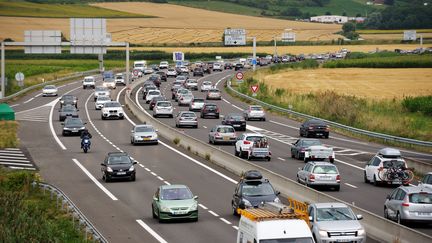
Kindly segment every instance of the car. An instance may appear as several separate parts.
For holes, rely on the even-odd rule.
[[[221,123],[224,125],[229,125],[233,127],[233,128],[237,130],[246,131],[246,121],[242,115],[243,114],[235,113],[229,113],[223,118]]]
[[[62,133],[63,136],[72,135],[80,135],[82,131],[86,129],[85,125],[86,125],[80,118],[68,117],[62,123],[63,126]]]
[[[149,67],[153,69],[153,71],[159,71],[160,70],[158,65],[154,64]]]
[[[198,128],[198,122],[197,117],[195,113],[190,111],[180,111],[177,115],[175,119],[175,123],[177,128],[179,128],[183,126],[190,126],[194,128]]]
[[[103,86],[111,89],[116,89],[116,84],[115,79],[111,78],[106,78],[103,82]]]
[[[162,69],[167,69],[169,66],[169,62],[167,61],[161,61],[159,65],[159,68]]]
[[[161,96],[156,96],[152,98],[149,104],[149,109],[152,110],[153,110],[154,107],[158,101],[165,101],[166,99],[165,97]]]
[[[110,96],[111,91],[106,87],[102,86],[97,86],[95,89],[94,93],[93,97],[94,95],[94,101],[96,101],[99,96]]]
[[[224,69],[226,70],[229,69],[233,69],[234,67],[232,63],[228,62],[227,61],[224,65]]]
[[[48,96],[58,96],[58,90],[56,86],[54,85],[46,85],[42,90],[42,95],[43,97]]]
[[[300,128],[299,129],[299,133],[300,137],[320,137],[329,138],[330,127],[323,121],[322,120],[314,119],[310,119],[301,124]]]
[[[142,91],[143,95],[143,99],[145,100],[147,96],[147,94],[151,91],[158,90],[158,88],[152,83],[149,85],[145,85],[145,86]]]
[[[124,112],[122,106],[119,102],[115,101],[111,101],[105,103],[102,109],[101,115],[101,119],[104,120],[108,118],[113,118],[124,119]]]
[[[178,101],[179,96],[182,95],[187,94],[191,94],[191,91],[188,90],[183,88],[179,88],[175,94],[174,98],[176,102],[177,101]]]
[[[332,188],[339,192],[340,189],[341,177],[336,165],[328,162],[321,162],[311,161],[306,163],[304,167],[300,168],[297,173],[297,181],[300,183],[305,185],[309,187],[323,187]]]
[[[166,116],[173,117],[173,107],[170,101],[157,101],[153,109],[153,117]]]
[[[221,125],[217,125],[211,129],[208,136],[209,138],[209,143],[216,144],[222,143],[235,144],[237,136],[235,130],[232,126]]]
[[[135,125],[131,131],[131,144],[133,145],[141,143],[145,143],[158,144],[158,138],[157,131],[152,125],[142,124],[138,124],[140,125]]]
[[[194,78],[196,76],[204,76],[204,71],[201,67],[197,67],[193,69],[193,74]]]
[[[150,103],[150,102],[152,98],[157,96],[161,96],[161,92],[158,90],[149,90],[146,96],[145,100],[147,104]]]
[[[165,220],[186,220],[198,221],[199,214],[198,213],[198,196],[194,196],[190,189],[184,185],[174,184],[176,185],[165,185],[159,186],[155,193],[153,197],[152,204],[152,214],[153,218],[157,218],[161,223]]]
[[[183,73],[188,73],[189,72],[189,68],[186,66],[181,66],[180,68],[180,72]]]
[[[363,215],[355,215],[351,208],[344,203],[334,202],[328,202],[324,203],[313,203],[308,206],[309,221],[311,225],[311,230],[314,238],[317,243],[336,242],[355,242],[362,243],[366,242],[366,232],[364,228],[360,223],[359,220],[363,219]]]
[[[313,146],[321,146],[322,144],[320,140],[316,139],[308,139],[302,138],[291,144],[293,145],[291,148],[291,158],[295,158],[300,160],[304,160],[305,156],[305,153],[308,147]]]
[[[213,85],[211,81],[203,81],[200,88],[201,92],[206,92],[214,87],[213,86]]]
[[[209,100],[220,100],[222,99],[220,90],[219,90],[215,88],[212,88],[208,90],[206,95],[206,99]]]
[[[59,121],[63,121],[68,117],[75,117],[75,118],[79,117],[78,113],[78,109],[75,106],[71,105],[66,105],[59,109]]]
[[[386,198],[384,205],[384,217],[395,221],[400,224],[415,223],[420,223],[425,225],[432,223],[432,189],[422,186],[400,186],[392,191]]]
[[[265,121],[266,119],[266,115],[264,110],[262,106],[256,105],[251,105],[245,110],[244,111],[244,116],[247,121],[254,119]]]
[[[172,92],[175,88],[179,89],[177,88],[181,88],[183,87],[183,83],[180,81],[174,81],[171,86],[171,90]]]
[[[203,66],[202,64],[202,68],[204,73],[211,74],[211,72],[212,68],[210,67],[208,66],[210,65],[205,64]]]
[[[183,85],[185,83],[188,78],[187,77],[182,75],[178,75],[175,80],[176,81],[180,81]]]
[[[234,155],[243,158],[250,160],[252,158],[258,158],[267,159],[267,161],[271,161],[271,153],[269,149],[268,139],[263,135],[258,133],[242,133],[237,139],[235,144]]]
[[[150,74],[154,73],[154,69],[150,67],[146,68],[145,68],[143,72],[144,75]]]
[[[121,73],[117,73],[115,76],[115,81],[116,85],[118,84],[122,85],[126,85],[126,83],[124,75]]]
[[[195,96],[191,102],[190,101],[189,107],[189,111],[201,111],[201,110],[203,107],[205,103],[205,100],[201,98],[195,98]]]
[[[242,70],[244,66],[242,63],[237,63],[234,65],[234,69],[235,71]]]
[[[161,81],[162,81],[166,82],[167,80],[167,74],[166,73],[162,71],[155,72],[157,73],[155,74],[159,75]]]
[[[171,68],[169,68],[166,73],[167,75],[167,77],[176,77],[177,75],[177,71],[175,69]]]
[[[150,75],[150,76],[147,81],[150,82],[152,82],[155,86],[159,88],[161,84],[161,80],[159,75],[155,74],[154,74]]]
[[[384,173],[388,171],[391,168],[408,168],[406,161],[403,159],[401,154],[399,150],[391,148],[383,148],[376,153],[374,157],[365,165],[364,174],[364,182],[367,183],[372,182],[376,186],[380,184],[396,184],[398,185],[403,184],[408,185],[408,182],[405,182],[397,178],[391,179],[387,178],[383,178]]]
[[[96,100],[95,105],[95,109],[98,110],[102,109],[104,105],[106,102],[110,102],[111,100],[112,99],[108,96],[98,96],[98,98]]]
[[[220,113],[220,111],[217,105],[212,103],[205,103],[202,109],[201,110],[200,116],[201,118],[205,118],[211,116],[217,118],[215,119],[219,119]]]
[[[237,209],[253,208],[257,208],[261,204],[265,202],[272,202],[281,203],[279,196],[281,192],[275,191],[273,187],[268,179],[263,179],[262,175],[259,171],[255,170],[249,170],[244,173],[241,177],[239,181],[236,186],[231,203],[232,207],[232,214],[238,216]]]
[[[190,77],[190,76],[189,72],[180,72],[178,76],[183,76],[187,79],[191,78]]]
[[[72,105],[76,107],[74,108],[79,108],[77,107],[78,105],[78,98],[76,96],[72,95],[68,95],[70,94],[66,95],[63,95],[60,99],[60,108],[67,105]]]
[[[83,89],[90,88],[88,87],[92,88],[95,88],[95,78],[92,76],[87,76],[85,77],[84,77],[82,85],[83,85]]]
[[[420,184],[431,189],[432,189],[432,172],[429,172],[425,174],[419,183]]]
[[[114,73],[111,71],[104,71],[102,75],[102,77],[103,79],[101,80],[105,81],[105,79],[114,79]]]
[[[216,61],[213,65],[213,71],[223,71],[223,65],[221,63],[217,62]]]
[[[189,106],[192,102],[194,98],[194,96],[190,93],[186,94],[180,94],[178,97],[178,105],[181,106]]]
[[[138,163],[132,160],[128,154],[123,152],[109,152],[102,164],[101,162],[102,179],[106,182],[116,179],[128,179],[132,181],[136,181],[136,171],[134,165]]]
[[[184,84],[185,88],[189,89],[190,90],[198,90],[198,83],[196,79],[188,79]]]

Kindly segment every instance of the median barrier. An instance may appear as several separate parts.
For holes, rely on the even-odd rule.
[[[404,226],[395,223],[368,211],[346,202],[307,187],[256,164],[239,158],[204,142],[196,139],[165,124],[154,118],[139,107],[130,96],[131,92],[127,91],[125,97],[125,104],[136,117],[139,121],[152,124],[161,136],[171,141],[177,138],[180,139],[176,146],[181,146],[219,166],[239,176],[245,171],[250,170],[260,170],[264,177],[269,179],[276,190],[280,191],[282,196],[299,200],[311,203],[320,202],[341,202],[351,206],[356,214],[362,214],[364,218],[361,223],[365,227],[368,237],[383,242],[396,242],[400,243],[419,242],[432,242],[432,237]],[[131,90],[133,90],[145,81],[135,81],[131,86]]]

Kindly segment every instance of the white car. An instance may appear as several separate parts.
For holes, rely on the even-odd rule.
[[[56,86],[54,85],[46,85],[42,90],[42,96],[58,96],[58,90]]]
[[[404,184],[404,182],[399,179],[388,179],[383,176],[386,171],[391,167],[399,167],[408,168],[405,160],[403,159],[399,150],[391,148],[384,148],[379,150],[375,156],[366,164],[364,171],[364,182],[367,183],[371,182],[375,185],[378,185],[379,183],[392,184]]]
[[[213,71],[223,71],[223,65],[221,63],[215,62],[213,65]]]
[[[213,85],[211,81],[203,81],[200,89],[202,91],[200,92],[205,92],[213,88]]]
[[[186,66],[181,66],[180,69],[181,72],[189,72],[189,68]]]
[[[87,76],[86,78],[85,76],[82,85],[83,83],[83,89],[85,89],[89,87],[91,88],[95,88],[95,78],[92,76]]]
[[[190,90],[198,90],[198,83],[196,79],[189,79],[185,82],[185,86],[184,84],[185,88],[186,88]]]
[[[108,118],[113,118],[124,119],[124,111],[121,104],[119,102],[115,101],[111,101],[105,103],[102,109],[101,119],[104,120]]]
[[[153,110],[153,117],[164,116],[168,116],[172,118],[173,116],[173,107],[170,101],[158,101],[154,107]]]
[[[96,101],[99,96],[110,96],[110,91],[107,87],[103,86],[98,86],[95,88],[94,95],[94,101]]]
[[[147,104],[151,102],[149,101],[151,101],[153,97],[160,96],[161,96],[161,92],[158,90],[151,90],[147,93],[146,98],[146,102]]]
[[[262,106],[256,105],[250,105],[244,112],[244,116],[247,121],[252,119],[256,119],[264,121],[266,120],[265,115],[264,108],[263,110]]]
[[[121,73],[117,73],[115,76],[115,82],[117,86],[117,84],[126,85],[125,78],[123,74]]]
[[[174,69],[170,68],[169,70],[168,68],[166,75],[167,73],[167,77],[176,77],[177,75],[177,71]]]
[[[95,109],[98,110],[102,109],[105,103],[112,101],[110,100],[112,99],[108,96],[98,96],[98,98],[96,100],[95,105]]]
[[[238,139],[235,144],[235,155],[238,156],[243,157],[247,157],[247,155],[251,149],[255,140],[260,140],[264,138],[265,138],[265,136],[261,134],[257,133],[243,133]]]
[[[168,61],[161,61],[159,65],[159,68],[162,69],[166,69],[170,66],[169,65]]]
[[[154,70],[151,68],[145,68],[143,72],[144,74],[145,75],[154,73]]]
[[[103,85],[105,87],[112,89],[116,89],[116,83],[114,79],[108,78],[104,80]]]

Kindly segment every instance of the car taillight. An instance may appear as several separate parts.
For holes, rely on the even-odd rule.
[[[300,152],[305,152],[305,150],[306,149],[302,148],[301,147]]]
[[[244,144],[250,144],[252,142],[248,141],[243,141]]]
[[[315,182],[315,177],[312,173],[310,176],[309,174],[309,180],[313,182],[314,180]]]
[[[341,176],[339,175],[336,176],[336,181],[339,182],[340,182],[341,178]]]
[[[329,125],[328,127],[327,125],[325,128],[325,131],[329,131],[330,129]]]
[[[409,200],[408,199],[410,195],[409,195],[405,197],[404,200],[401,205],[404,207],[409,207]]]
[[[219,113],[219,108],[217,108],[216,111],[217,112]]]

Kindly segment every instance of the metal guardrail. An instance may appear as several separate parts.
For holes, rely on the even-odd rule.
[[[0,102],[4,102],[9,100],[22,94],[32,90],[46,85],[63,81],[74,78],[79,78],[77,77],[85,76],[91,74],[98,73],[99,71],[99,69],[88,70],[90,71],[78,72],[72,74],[72,75],[45,82],[28,87],[13,94],[2,98],[1,97]]]
[[[33,182],[32,185],[34,187],[38,186],[42,189],[44,193],[48,190],[50,192],[50,196],[51,200],[54,200],[54,195],[56,198],[56,205],[60,207],[60,209],[64,210],[68,213],[70,212],[72,216],[72,222],[78,229],[82,229],[83,226],[85,230],[85,237],[86,242],[89,238],[90,235],[94,243],[95,242],[106,243],[108,242],[103,236],[96,228],[85,216],[73,202],[67,197],[65,193],[56,187],[52,185],[46,183],[38,182]],[[79,223],[75,225],[76,221]]]
[[[227,85],[228,88],[237,95],[248,100],[269,108],[282,112],[291,114],[300,117],[308,119],[319,119],[324,121],[334,127],[346,130],[353,133],[364,135],[375,138],[381,139],[385,141],[391,141],[413,145],[417,145],[429,147],[432,147],[432,142],[412,139],[395,136],[373,132],[361,129],[348,126],[338,123],[319,118],[298,112],[273,105],[262,101],[244,94],[238,91],[231,87],[231,82],[232,81],[228,80]]]

